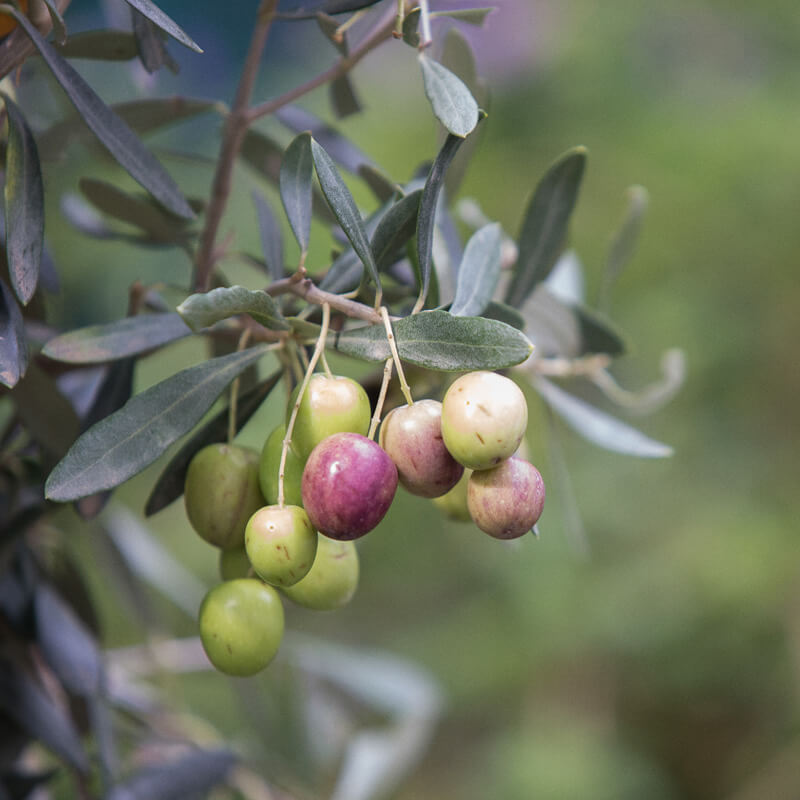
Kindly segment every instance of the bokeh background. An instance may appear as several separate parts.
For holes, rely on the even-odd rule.
[[[688,378],[677,398],[654,415],[629,421],[676,450],[670,460],[642,461],[600,451],[564,429],[559,437],[588,542],[588,554],[575,547],[569,529],[570,499],[554,478],[540,538],[505,546],[470,526],[446,522],[423,500],[402,497],[380,528],[361,542],[362,587],[349,608],[324,616],[289,608],[289,628],[345,645],[378,649],[420,665],[442,690],[443,707],[434,735],[413,772],[390,796],[402,800],[453,797],[475,799],[793,798],[800,797],[800,561],[797,480],[800,308],[800,180],[800,20],[794,0],[500,1],[482,29],[466,29],[491,92],[490,114],[461,194],[476,197],[486,213],[515,235],[530,192],[548,165],[567,148],[581,143],[589,150],[589,165],[571,231],[571,243],[585,266],[589,300],[597,296],[611,234],[623,216],[628,185],[646,186],[651,200],[639,247],[615,289],[612,311],[633,346],[614,372],[631,389],[656,379],[663,350],[679,347],[687,354]],[[60,195],[74,191],[82,173],[121,179],[115,168],[76,148],[65,163],[48,169],[48,239],[64,284],[50,311],[66,327],[123,316],[131,280],[187,282],[191,268],[181,251],[129,250],[72,232],[59,211]],[[250,694],[218,675],[193,674],[169,684],[178,705],[252,753],[265,773],[293,787],[298,797],[324,796],[326,779],[293,744],[297,686],[284,667],[259,678]],[[207,51],[202,57],[171,49],[182,71],[149,78],[135,68],[78,65],[107,100],[174,93],[231,100],[256,3],[160,2]],[[397,42],[371,55],[353,73],[366,111],[340,127],[400,182],[436,153],[438,133],[424,97],[412,50]],[[161,637],[193,635],[194,619],[160,591],[147,596],[148,615],[113,585],[100,541],[101,521],[84,526],[66,509],[60,519],[95,591],[109,648],[141,643],[148,625]],[[259,84],[259,98],[272,97],[330,63],[335,55],[312,24],[276,26]],[[192,534],[179,503],[146,522],[156,540],[203,585],[216,582],[216,556]],[[212,116],[154,137],[152,147],[215,156],[219,119]],[[244,249],[259,252],[250,189],[263,184],[242,168],[226,223]],[[143,388],[203,354],[192,342],[175,345],[139,366],[136,386]],[[66,19],[75,31],[116,19],[122,5],[74,0]],[[164,158],[189,194],[206,195],[212,171],[207,164]],[[547,479],[553,477],[544,416],[531,395],[530,445]],[[242,441],[258,448],[282,410],[278,392],[243,432]],[[116,500],[138,513],[162,463],[127,484]],[[230,276],[257,287],[258,274],[230,263]],[[323,92],[305,99],[305,106],[330,119]],[[329,241],[319,230],[315,263],[323,264]],[[261,717],[243,710],[256,697],[264,705]],[[359,367],[340,361],[337,368],[359,375]]]

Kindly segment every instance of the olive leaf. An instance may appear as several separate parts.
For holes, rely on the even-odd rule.
[[[10,388],[15,386],[26,371],[28,362],[28,355],[25,334],[24,322],[21,311],[13,294],[4,281],[0,277],[0,383]]]
[[[279,182],[281,199],[292,230],[303,254],[307,252],[309,242],[312,211],[312,186],[313,164],[310,133],[305,132],[299,134],[290,144],[286,150],[281,161]]]
[[[422,71],[425,93],[437,118],[452,135],[464,138],[475,128],[479,121],[479,108],[477,102],[468,88],[461,79],[445,67],[421,53],[418,58]]]
[[[455,298],[449,312],[455,316],[476,316],[482,313],[492,298],[500,276],[502,232],[499,223],[493,223],[483,227],[474,233],[466,245],[458,273],[458,280]]]
[[[262,290],[249,290],[241,286],[219,287],[206,293],[192,294],[177,307],[177,311],[188,325],[196,332],[212,325],[219,321],[245,312],[262,325],[273,330],[288,330],[289,325],[279,311],[273,298]]]
[[[186,47],[197,53],[202,53],[203,51],[191,38],[191,37],[157,6],[150,0],[124,0],[130,5],[159,28]]]

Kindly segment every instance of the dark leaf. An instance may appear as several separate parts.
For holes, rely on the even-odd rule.
[[[403,41],[412,47],[417,48],[421,42],[421,38],[418,32],[418,28],[421,14],[420,8],[414,8],[403,18],[402,31],[402,35]]]
[[[309,242],[312,211],[312,188],[313,164],[310,133],[306,132],[298,135],[290,144],[284,154],[281,162],[279,183],[281,199],[292,230],[303,254],[307,252]]]
[[[128,61],[136,57],[138,53],[135,37],[130,32],[118,30],[90,30],[71,35],[63,45],[59,45],[55,48],[59,54],[66,58],[88,59],[110,61]]]
[[[398,191],[398,186],[378,169],[368,164],[362,164],[357,171],[358,176],[364,181],[376,197],[380,203],[387,203]]]
[[[289,326],[277,307],[274,299],[262,290],[250,290],[241,286],[219,287],[206,293],[199,293],[191,295],[178,306],[177,311],[189,326],[195,331],[201,330],[229,317],[244,313],[248,314],[259,323],[272,330],[288,330]]]
[[[52,294],[57,294],[60,290],[60,282],[56,265],[51,255],[47,246],[45,245],[42,251],[42,256],[40,266],[40,276],[39,283],[43,290]]]
[[[460,78],[445,67],[421,53],[418,58],[422,70],[425,93],[437,118],[452,135],[464,138],[475,128],[479,121],[479,109],[476,101],[469,89]]]
[[[371,246],[378,269],[383,270],[396,261],[398,257],[415,233],[417,224],[417,218],[422,190],[416,190],[392,205],[380,219],[371,239]]]
[[[316,20],[319,27],[323,34],[333,45],[341,55],[345,56],[349,54],[349,49],[346,34],[339,32],[340,24],[336,19],[323,12],[316,13]]]
[[[86,773],[89,768],[89,762],[81,743],[80,737],[71,719],[66,714],[27,673],[4,658],[0,658],[0,709],[20,727],[32,737],[39,740],[61,758],[81,773]]]
[[[369,239],[362,218],[353,198],[330,157],[316,141],[312,138],[311,146],[314,163],[322,191],[353,248],[361,260],[378,291],[381,287],[380,278],[371,249]]]
[[[467,243],[459,269],[456,295],[449,312],[455,316],[480,316],[492,298],[500,276],[502,231],[499,223],[493,223],[483,227],[474,233]]]
[[[480,315],[488,319],[494,319],[505,323],[519,330],[525,330],[525,320],[522,314],[518,310],[499,301],[490,301],[488,305]]]
[[[141,63],[145,70],[151,74],[157,72],[161,67],[166,66],[175,73],[179,70],[175,61],[170,56],[166,46],[165,37],[157,26],[146,17],[135,9],[131,9],[132,16],[133,30],[136,39],[138,55]]]
[[[45,582],[39,582],[36,588],[34,602],[37,633],[36,639],[43,657],[68,691],[80,696],[88,697],[97,693],[101,685],[102,659],[97,643],[89,630],[59,594]]]
[[[142,768],[123,782],[112,788],[106,796],[106,800],[182,800],[186,798],[207,797],[211,788],[224,780],[236,761],[234,753],[224,750],[195,750],[175,761]]]
[[[35,795],[33,794],[36,789],[41,787],[56,775],[57,769],[51,769],[40,772],[4,771],[0,780],[0,799],[5,800],[27,800]]]
[[[332,107],[337,118],[343,118],[358,113],[362,110],[361,104],[356,94],[355,89],[349,75],[345,74],[340,76],[329,84],[329,91]]]
[[[100,363],[143,353],[189,335],[191,331],[176,312],[162,312],[128,317],[112,323],[90,326],[67,333],[50,340],[42,349],[42,353],[52,359],[69,363]]]
[[[81,436],[49,476],[46,485],[46,497],[64,502],[117,486],[143,469],[158,458],[171,444],[195,425],[234,378],[268,352],[264,346],[260,346],[208,361],[183,370],[132,398],[123,408],[98,423]]]
[[[581,146],[568,151],[552,165],[538,184],[526,211],[518,242],[519,256],[505,298],[507,303],[519,308],[536,284],[545,279],[554,266],[565,243],[569,220],[576,202],[586,162],[586,150]]]
[[[63,44],[67,38],[67,30],[64,20],[55,3],[54,0],[43,0],[48,10],[52,26],[54,42],[58,44]]]
[[[455,317],[444,311],[430,311],[408,316],[393,323],[393,329],[400,357],[405,361],[430,369],[446,371],[493,370],[505,368],[523,362],[534,349],[528,339],[518,330],[501,322],[478,317]],[[346,331],[334,337],[332,345],[337,350],[367,361],[385,361],[391,354],[383,325],[374,325]]]
[[[25,30],[48,67],[86,123],[124,169],[166,208],[181,217],[194,218],[194,213],[181,193],[174,181],[123,120],[118,117],[71,66],[41,35],[24,15],[15,11],[14,15]]]
[[[671,447],[650,438],[637,430],[577,397],[566,392],[541,376],[537,376],[533,381],[533,385],[556,414],[584,438],[604,449],[628,455],[649,458],[658,458],[670,456],[673,452]]]
[[[487,15],[496,10],[496,7],[484,7],[482,8],[476,8],[458,9],[435,11],[430,14],[431,18],[440,17],[447,17],[476,26],[482,26]]]
[[[150,516],[163,509],[183,494],[186,474],[190,462],[195,454],[205,446],[226,441],[228,434],[229,409],[225,408],[188,439],[163,470],[150,493],[145,508],[145,515]],[[236,423],[236,431],[240,431],[262,404],[281,379],[282,373],[278,371],[246,393],[239,397],[237,406]]]
[[[44,222],[44,195],[42,177],[36,145],[31,131],[19,107],[5,93],[0,93],[5,103],[8,121],[8,136],[6,156],[5,203],[6,252],[11,282],[19,301],[26,305],[33,295],[37,285],[43,246]]]
[[[278,280],[285,275],[283,248],[283,236],[278,222],[266,197],[258,191],[253,191],[252,196],[256,210],[263,254],[269,275],[274,280]]]
[[[28,355],[25,337],[24,321],[15,297],[4,281],[0,278],[0,383],[10,388],[15,386],[27,369]]]
[[[346,137],[313,114],[298,106],[290,105],[277,111],[276,116],[286,127],[297,133],[305,131],[310,131],[313,137],[325,150],[335,163],[352,173],[356,173],[361,165],[367,164],[375,166],[371,159],[367,156]]]
[[[149,0],[126,0],[127,3],[169,35],[188,48],[198,53],[203,53],[202,49],[169,17],[157,6]]]
[[[319,13],[333,15],[347,13],[369,7],[380,1],[378,0],[323,0],[323,1],[288,11],[279,12],[278,17],[284,19],[293,19],[298,20],[315,18]]]

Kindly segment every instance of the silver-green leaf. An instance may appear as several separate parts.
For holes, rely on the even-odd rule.
[[[281,162],[279,183],[281,199],[290,225],[302,252],[306,253],[309,243],[312,212],[312,186],[313,164],[310,133],[304,132],[297,135],[285,151]]]
[[[468,88],[456,75],[442,65],[420,53],[419,60],[422,70],[425,93],[437,118],[451,134],[464,138],[477,126],[479,119],[479,110],[477,102]]]
[[[150,0],[127,0],[125,1],[157,26],[183,45],[197,53],[202,53],[203,51],[185,31],[181,28],[157,6]]]
[[[478,316],[483,312],[492,298],[500,276],[502,232],[499,223],[492,223],[481,228],[472,235],[466,246],[459,269],[456,295],[449,312],[455,316]]]
[[[219,287],[206,293],[199,293],[191,295],[177,307],[177,311],[188,325],[196,332],[232,316],[245,313],[264,326],[273,330],[287,330],[290,326],[278,309],[272,297],[262,290],[250,290],[241,286]]]

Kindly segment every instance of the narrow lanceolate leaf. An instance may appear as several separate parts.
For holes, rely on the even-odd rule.
[[[673,452],[671,447],[648,437],[644,434],[601,410],[566,392],[541,376],[537,376],[533,381],[533,385],[556,414],[587,440],[605,449],[623,454],[649,458],[669,457]]]
[[[137,44],[138,55],[141,63],[146,71],[152,74],[166,66],[174,72],[178,72],[178,66],[169,53],[164,36],[159,28],[144,15],[132,8],[131,10],[133,29]]]
[[[322,0],[321,2],[305,4],[307,5],[285,12],[280,12],[277,16],[283,19],[294,19],[298,20],[307,19],[312,19],[321,13],[332,15],[347,13],[371,6],[380,1],[378,0]]]
[[[522,362],[532,353],[533,346],[522,332],[504,323],[479,317],[455,317],[445,311],[429,311],[406,317],[393,323],[393,330],[400,356],[403,360],[429,369],[445,371],[490,370],[506,368]],[[391,355],[384,327],[380,324],[346,331],[333,338],[332,345],[337,350],[368,361],[383,361]]]
[[[371,239],[371,246],[378,269],[384,269],[394,263],[398,255],[415,233],[422,190],[417,190],[402,198],[388,209],[380,219]]]
[[[166,208],[181,217],[192,218],[194,213],[174,181],[128,126],[105,104],[77,72],[41,35],[25,16],[15,11],[14,15],[25,30],[48,67],[86,123],[122,167]]]
[[[435,160],[428,174],[421,198],[417,222],[417,247],[418,265],[422,283],[420,297],[423,302],[428,293],[432,263],[433,238],[435,226],[435,215],[437,202],[447,169],[464,140],[463,138],[450,134],[446,139]]]
[[[431,18],[440,17],[449,17],[472,25],[479,26],[483,25],[487,15],[496,10],[496,7],[485,7],[481,8],[456,9],[431,12]]]
[[[252,196],[256,209],[259,231],[264,259],[269,274],[274,281],[285,277],[283,246],[283,236],[278,222],[266,197],[259,192],[254,190]]]
[[[419,60],[422,70],[425,93],[437,118],[451,134],[464,138],[477,126],[479,119],[479,110],[477,102],[470,91],[460,78],[439,63],[430,59],[425,55],[420,53]]]
[[[19,107],[6,95],[2,93],[8,117],[8,138],[6,158],[5,203],[6,252],[11,283],[20,302],[26,305],[33,295],[37,285],[42,254],[44,229],[44,197],[42,177],[36,145],[32,134]]]
[[[267,352],[264,345],[210,360],[183,370],[132,398],[123,408],[95,425],[80,437],[50,475],[45,486],[46,496],[51,500],[68,501],[117,486],[141,471],[159,457],[169,446],[198,422],[232,380]]]
[[[518,243],[519,255],[506,295],[506,303],[519,307],[537,283],[545,279],[555,264],[565,243],[569,220],[576,202],[586,162],[586,150],[581,146],[569,151],[550,167],[538,185],[526,211]]]
[[[307,252],[310,236],[310,228],[312,212],[312,186],[313,164],[310,133],[305,132],[298,135],[290,144],[285,152],[281,163],[279,184],[281,199],[291,227],[302,252]]]
[[[58,44],[63,44],[67,38],[67,29],[64,20],[55,3],[54,0],[43,0],[47,8],[50,17],[52,28],[54,41]]]
[[[188,34],[184,31],[169,17],[157,6],[149,0],[127,0],[125,1],[162,30],[179,42],[188,48],[198,53],[204,52],[191,38]]]
[[[288,330],[289,324],[281,314],[273,298],[262,290],[250,290],[241,286],[217,288],[206,293],[193,294],[177,307],[177,311],[188,325],[195,331],[202,330],[222,320],[245,312],[262,325],[273,330]]]
[[[380,290],[380,279],[363,220],[352,196],[327,152],[312,138],[311,146],[314,163],[321,188],[339,223],[357,254],[363,263],[376,287]]]
[[[337,78],[329,84],[329,94],[333,111],[337,118],[341,119],[360,112],[362,108],[351,79],[349,75],[345,74]]]
[[[149,516],[163,509],[183,494],[186,475],[190,463],[195,454],[205,446],[226,441],[228,436],[229,410],[227,406],[188,439],[166,466],[153,487],[145,507],[145,515]],[[246,393],[239,396],[236,417],[236,431],[240,431],[262,404],[265,399],[280,381],[283,372],[278,371]]]
[[[501,260],[502,231],[499,223],[492,223],[481,228],[472,235],[466,246],[458,273],[458,281],[455,298],[449,312],[455,316],[476,316],[481,315],[493,296],[499,279]]]
[[[27,369],[28,357],[23,317],[15,298],[13,294],[2,279],[0,279],[0,383],[10,388],[15,386]]]
[[[177,313],[167,312],[138,315],[107,324],[91,326],[76,330],[50,340],[43,348],[42,353],[52,359],[70,363],[98,363],[115,360],[142,353],[189,335],[191,331]]]
[[[65,43],[56,47],[57,52],[65,58],[72,58],[111,61],[126,61],[131,60],[137,56],[137,49],[135,37],[130,32],[118,30],[91,30],[71,35]]]

